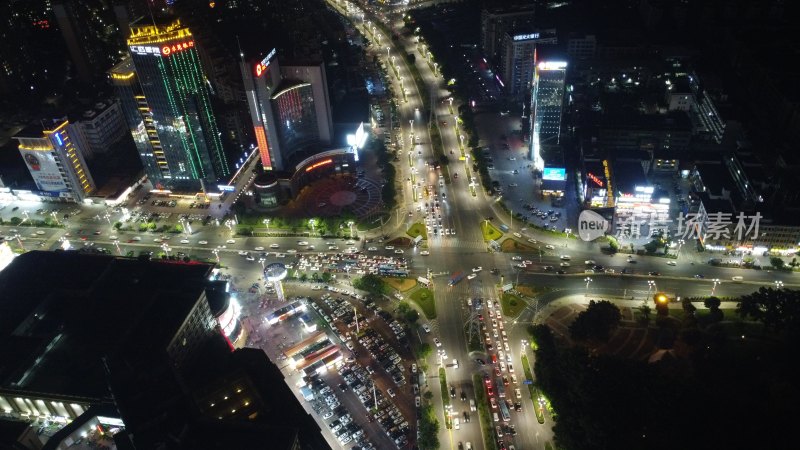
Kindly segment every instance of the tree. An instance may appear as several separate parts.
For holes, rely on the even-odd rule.
[[[721,305],[721,301],[718,297],[712,296],[707,298],[704,301],[704,306],[710,310],[719,309],[720,305]]]
[[[118,230],[121,229],[122,225],[122,223],[118,221],[119,222],[115,222],[114,227],[114,228]]]
[[[422,360],[426,359],[432,352],[432,347],[427,343],[423,343],[416,347],[415,353],[417,358],[417,359]]]
[[[330,283],[331,279],[332,281],[332,277],[331,273],[327,272],[323,272],[322,275],[322,281],[325,283]]]
[[[741,297],[736,312],[742,318],[751,318],[762,323],[768,328],[777,332],[788,331],[797,334],[800,329],[800,291],[787,289],[778,289],[761,287],[758,291]]]
[[[353,280],[353,286],[358,289],[366,291],[371,294],[378,296],[382,295],[384,289],[385,283],[381,278],[376,275],[372,274],[367,274],[360,278]]]
[[[646,303],[648,302],[643,302],[641,306],[638,309],[642,316],[641,317],[641,321],[644,325],[648,324],[650,319],[650,315],[652,311],[651,307]]]
[[[306,273],[302,273],[299,278],[301,282],[306,282],[308,279],[308,275]]]
[[[646,252],[651,254],[656,252],[658,248],[658,243],[654,240],[652,240],[643,246]]]
[[[619,324],[622,317],[619,308],[611,302],[605,300],[599,301],[591,300],[586,310],[579,313],[574,322],[570,325],[569,330],[572,338],[579,341],[587,341],[592,340],[602,342],[607,342],[610,337],[611,333]]]
[[[778,257],[771,257],[770,260],[770,264],[777,269],[783,269],[785,265],[785,264],[782,258]]]

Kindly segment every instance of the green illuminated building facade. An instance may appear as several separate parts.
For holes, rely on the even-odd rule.
[[[194,39],[189,29],[176,19],[154,23],[150,19],[131,24],[131,34],[127,41],[130,57],[112,69],[110,75],[118,93],[141,158],[151,182],[158,189],[186,191],[219,184],[226,184],[232,173],[231,167],[220,137],[220,132],[212,109],[209,86],[201,65]]]

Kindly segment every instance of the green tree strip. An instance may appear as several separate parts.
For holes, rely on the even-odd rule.
[[[545,420],[543,413],[538,406],[539,397],[540,397],[537,386],[536,388],[534,384],[528,384],[528,387],[533,404],[537,419],[540,424],[544,424]],[[527,356],[524,354],[521,356],[523,369],[527,380],[533,380],[533,377]]]
[[[442,366],[439,369],[439,378],[441,390],[441,395],[443,403],[443,407],[445,418],[445,425],[447,429],[452,429],[452,424],[447,413],[449,404],[450,404],[448,389],[445,370]]]
[[[478,410],[480,423],[484,442],[484,448],[487,450],[497,450],[497,446],[494,437],[494,430],[487,397],[483,385],[483,381],[480,374],[473,374],[473,383],[476,406]]]
[[[429,449],[432,450],[437,449],[441,446],[438,438],[439,426],[439,422],[435,415],[432,405],[426,401],[420,413],[419,437],[418,444],[420,449],[425,450]]]

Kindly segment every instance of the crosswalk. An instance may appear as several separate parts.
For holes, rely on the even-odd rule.
[[[429,248],[453,248],[477,250],[486,250],[486,244],[480,242],[470,241],[463,241],[458,239],[448,238],[435,238],[433,239],[429,239],[428,244]]]

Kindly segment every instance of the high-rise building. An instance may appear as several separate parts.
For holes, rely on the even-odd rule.
[[[242,62],[241,67],[251,117],[263,167],[267,170],[285,170],[302,160],[323,150],[330,145],[333,134],[330,103],[324,66],[319,64],[280,66],[274,49],[262,59],[251,63]]]
[[[488,9],[483,9],[481,15],[481,39],[482,49],[487,58],[494,60],[502,48],[502,41],[506,33],[513,29],[528,27],[533,25],[534,11],[534,7],[530,5],[519,5],[515,6]]]
[[[75,68],[75,73],[80,80],[87,83],[102,75],[103,71],[119,58],[119,54],[123,48],[122,35],[117,27],[114,17],[114,12],[105,0],[54,0],[52,4],[53,12],[70,56]]]
[[[22,130],[13,137],[19,142],[19,151],[41,195],[65,201],[81,202],[93,192],[96,188],[75,135],[76,130],[70,127],[69,120],[58,120],[46,129],[40,126],[32,126]]]
[[[541,44],[557,44],[556,29],[519,31],[518,28],[505,33],[502,42],[503,48],[500,54],[499,75],[506,93],[515,97],[522,97],[530,91],[534,74],[536,47]]]
[[[229,176],[231,172],[228,155],[223,147],[220,133],[211,103],[211,95],[191,31],[176,18],[166,19],[143,19],[131,25],[131,33],[127,41],[130,57],[110,70],[111,82],[116,86],[125,115],[151,183],[161,189],[190,190],[204,188],[205,182],[214,183]]]
[[[556,61],[541,61],[536,65],[531,96],[531,157],[534,162],[534,166],[539,170],[544,170],[545,162],[542,156],[542,146],[549,145],[557,145],[559,141],[565,85],[567,63]]]

